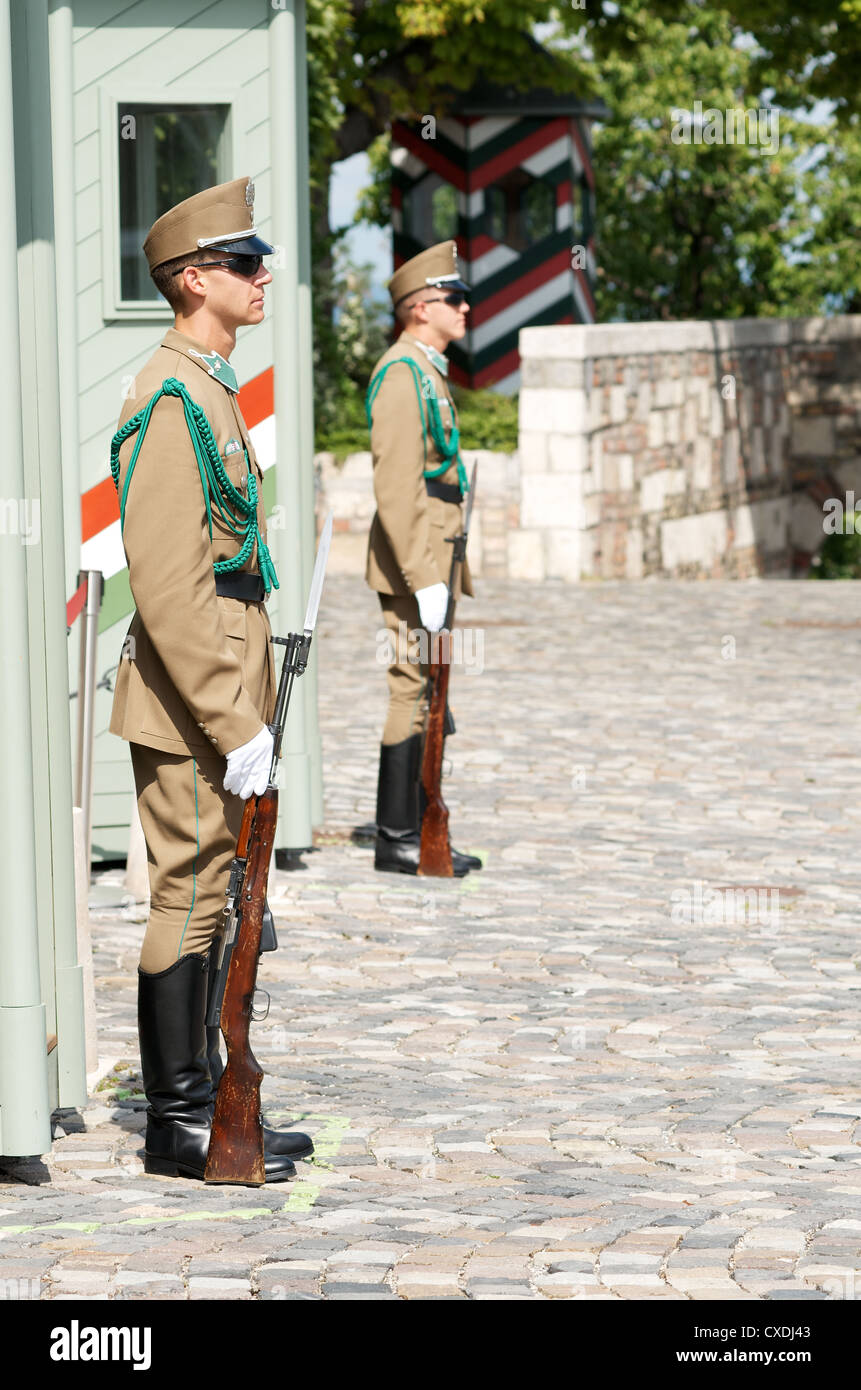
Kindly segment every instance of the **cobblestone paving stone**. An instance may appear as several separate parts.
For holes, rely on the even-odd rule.
[[[456,671],[448,798],[455,843],[485,856],[485,870],[458,882],[375,875],[370,849],[351,842],[350,831],[373,817],[377,744],[385,699],[374,596],[342,578],[329,582],[320,629],[320,694],[327,791],[325,826],[303,868],[275,874],[271,894],[282,946],[260,972],[273,1006],[254,1034],[268,1115],[310,1128],[318,1151],[293,1183],[253,1191],[143,1175],[134,1004],[140,925],[134,909],[105,906],[121,877],[103,873],[94,925],[104,1077],[84,1111],[60,1113],[51,1155],[3,1162],[0,1184],[0,1275],[25,1297],[115,1299],[848,1299],[861,1292],[861,1179],[858,990],[861,615],[858,585],[785,582],[568,586],[486,583],[462,616],[484,643],[484,673]],[[745,915],[731,889],[757,890]]]

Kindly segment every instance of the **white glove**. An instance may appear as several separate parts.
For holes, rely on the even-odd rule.
[[[440,582],[418,590],[414,593],[418,603],[421,623],[429,632],[435,632],[441,629],[445,620],[448,603],[448,588],[446,584]]]
[[[223,783],[225,791],[237,794],[244,800],[252,794],[261,795],[267,789],[274,747],[274,740],[268,728],[264,725],[254,738],[227,754],[227,768]]]

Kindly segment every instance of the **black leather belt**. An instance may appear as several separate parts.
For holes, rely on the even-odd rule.
[[[232,572],[215,575],[216,593],[221,596],[225,596],[242,600],[246,602],[262,602],[265,596],[265,591],[263,581],[260,575],[247,572]]]
[[[431,479],[425,479],[427,494],[449,503],[460,504],[462,497],[459,485],[455,484],[447,484]]]

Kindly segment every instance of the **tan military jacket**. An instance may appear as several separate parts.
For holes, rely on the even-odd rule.
[[[202,483],[180,398],[163,396],[154,408],[128,492],[123,538],[136,610],[119,665],[110,730],[126,740],[176,754],[226,754],[252,738],[273,715],[275,674],[266,606],[216,595],[213,562],[236,556],[240,544],[212,508],[212,540],[208,532]],[[262,476],[234,393],[221,383],[197,353],[208,353],[205,346],[171,328],[138,377],[120,415],[120,426],[144,406],[166,378],[177,377],[206,414],[231,482],[247,490],[244,444],[260,485]],[[121,495],[128,464],[138,436],[134,435],[121,446]],[[257,522],[265,541],[265,518],[261,491]],[[256,548],[245,569],[257,571]]]
[[[366,571],[367,584],[381,594],[406,596],[435,583],[449,581],[452,547],[445,541],[462,529],[461,505],[428,496],[423,475],[424,469],[439,466],[442,459],[429,435],[425,464],[422,425],[413,374],[405,364],[392,366],[383,380],[372,406],[371,442],[377,512],[371,525]],[[445,377],[436,368],[417,342],[404,332],[374,366],[372,377],[387,363],[409,355],[434,384],[446,433],[457,417]],[[455,595],[473,593],[469,571],[466,563]],[[455,463],[435,481],[451,484],[459,481]]]

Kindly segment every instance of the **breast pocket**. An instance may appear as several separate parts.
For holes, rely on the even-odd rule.
[[[216,544],[214,559],[232,558],[236,555],[241,545],[242,535],[238,536],[222,518],[218,507],[213,503],[211,510],[213,529],[213,539]],[[241,451],[221,460],[228,479],[233,488],[246,500],[248,496],[248,466]],[[235,524],[244,525],[244,514],[230,493],[225,491],[225,510],[227,515],[232,517]]]
[[[247,495],[249,468],[243,453],[239,452],[229,456],[226,460],[222,460],[227,475],[232,485],[245,496]]]

